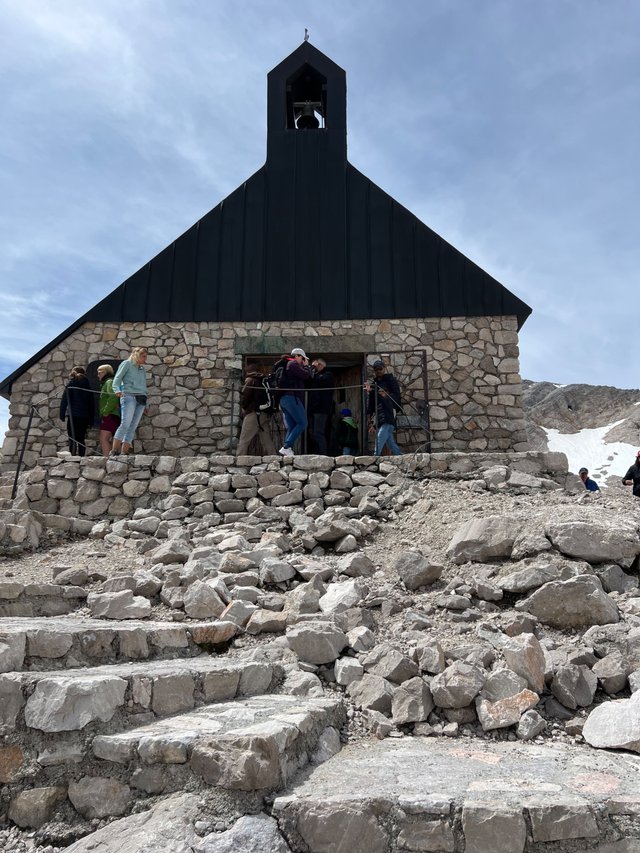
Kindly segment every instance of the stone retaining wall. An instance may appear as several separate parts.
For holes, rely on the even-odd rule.
[[[567,483],[567,461],[564,454],[545,452],[418,454],[400,457],[342,456],[336,458],[312,455],[289,458],[244,456],[184,457],[136,455],[125,460],[94,457],[80,459],[64,455],[43,459],[37,467],[23,474],[19,496],[21,516],[31,524],[86,536],[98,522],[126,519],[129,533],[163,535],[172,522],[189,519],[215,526],[240,520],[263,506],[286,507],[317,505],[318,515],[326,508],[345,506],[366,510],[370,500],[374,508],[410,476],[450,475],[464,477],[465,473],[496,469],[496,484],[503,482],[517,488],[557,488]],[[7,526],[0,548],[8,550],[19,546],[17,525]],[[22,536],[22,547],[37,546],[32,527],[29,535]]]
[[[354,362],[382,354],[399,381],[407,414],[418,423],[428,405],[433,450],[526,450],[527,444],[521,405],[522,386],[519,373],[517,321],[515,317],[451,318],[327,321],[311,326],[301,322],[276,323],[121,323],[86,323],[51,350],[12,384],[9,430],[3,446],[4,465],[14,465],[28,421],[30,404],[37,408],[25,459],[28,467],[66,447],[66,433],[58,417],[59,401],[72,365],[126,359],[135,344],[149,347],[150,411],[137,432],[137,448],[146,454],[189,455],[220,453],[234,448],[240,422],[238,402],[244,356],[265,354],[273,357],[301,345],[309,355],[324,355],[331,364],[331,353],[354,354]],[[400,434],[400,444],[412,449],[425,441],[424,429]],[[89,433],[89,444],[97,446],[97,434]]]

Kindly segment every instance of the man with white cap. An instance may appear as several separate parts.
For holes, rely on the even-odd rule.
[[[287,430],[282,448],[278,452],[283,456],[289,457],[294,455],[293,448],[297,440],[307,427],[308,421],[304,403],[304,390],[311,377],[308,359],[303,349],[294,347],[291,352],[292,357],[288,362],[285,369],[281,387],[280,408],[284,414]]]

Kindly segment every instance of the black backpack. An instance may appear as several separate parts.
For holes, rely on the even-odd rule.
[[[267,376],[262,378],[262,387],[257,390],[258,399],[257,410],[260,413],[270,415],[274,413],[278,408],[280,398],[282,395],[281,389],[285,377],[286,361],[281,361],[275,363],[272,370]]]

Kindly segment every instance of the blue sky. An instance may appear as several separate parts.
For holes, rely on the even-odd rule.
[[[640,4],[633,0],[330,0],[321,3],[212,0],[55,0],[0,0],[0,307],[4,319],[0,341],[0,375],[6,376],[221,200],[263,164],[266,152],[266,73],[299,45],[308,26],[312,43],[346,70],[348,91],[348,155],[354,165],[534,308],[521,334],[521,373],[528,379],[638,387],[636,298],[640,265]],[[6,402],[0,402],[0,429],[5,428]]]

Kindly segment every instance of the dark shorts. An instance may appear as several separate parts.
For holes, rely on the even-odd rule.
[[[110,432],[114,435],[120,424],[120,418],[114,414],[110,414],[102,417],[100,424],[100,430]]]

